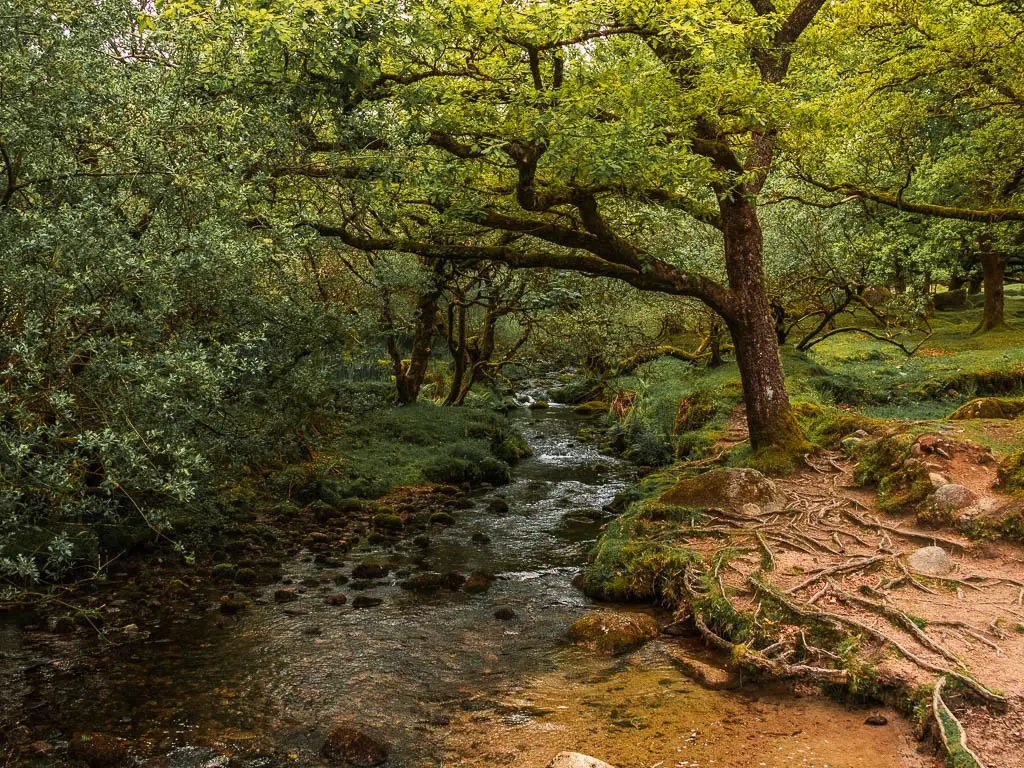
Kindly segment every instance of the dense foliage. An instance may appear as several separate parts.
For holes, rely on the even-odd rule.
[[[831,335],[862,330],[909,353],[927,334],[935,287],[985,282],[984,331],[1003,324],[1002,282],[1016,278],[1024,241],[1020,10],[1014,3],[730,0],[651,2],[507,3],[475,0],[398,4],[344,0],[131,3],[127,0],[5,0],[0,7],[0,300],[3,418],[0,422],[0,573],[19,584],[58,579],[130,545],[132,536],[174,536],[175,524],[215,514],[219,490],[265,467],[308,460],[395,402],[508,407],[509,378],[573,366],[584,372],[591,396],[616,374],[644,377],[645,366],[666,355],[696,366],[738,363],[754,447],[800,448],[803,438],[790,409],[777,346],[809,350]],[[431,469],[437,480],[479,480],[488,457],[475,445],[456,465]],[[666,435],[636,434],[628,418],[619,427],[648,463],[671,458]]]

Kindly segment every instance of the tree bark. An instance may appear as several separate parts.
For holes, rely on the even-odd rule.
[[[404,360],[393,335],[388,337],[388,349],[392,360],[396,383],[396,394],[399,404],[411,404],[417,401],[428,367],[437,321],[438,306],[443,289],[443,282],[440,277],[440,263],[434,269],[435,279],[434,285],[427,289],[418,299],[415,320],[415,327],[411,355],[408,361]]]
[[[467,344],[466,331],[466,306],[460,303],[457,308],[453,303],[449,308],[449,318],[448,343],[453,362],[453,372],[451,388],[445,402],[445,405],[461,404],[463,384],[466,371]],[[458,319],[457,324],[455,318],[458,313]]]
[[[1004,288],[1006,265],[1006,259],[1004,255],[992,249],[990,239],[985,238],[980,244],[980,259],[983,270],[984,301],[982,318],[974,333],[982,333],[1005,326],[1004,313]]]
[[[783,373],[773,315],[770,309],[764,283],[762,231],[754,204],[736,193],[720,200],[722,217],[726,264],[730,286],[738,300],[736,315],[725,318],[732,336],[743,389],[751,445],[755,450],[770,447],[788,450],[804,444],[802,433],[792,413]]]

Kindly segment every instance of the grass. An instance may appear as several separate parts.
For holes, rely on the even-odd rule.
[[[528,446],[507,419],[491,411],[435,406],[428,402],[410,406],[383,408],[368,413],[357,423],[349,425],[344,434],[336,438],[312,461],[304,465],[288,467],[272,480],[281,494],[305,504],[315,498],[333,504],[344,498],[378,498],[397,486],[435,483],[490,482],[495,485],[508,481],[510,465],[529,454]]]
[[[980,309],[971,308],[959,311],[937,313],[930,321],[933,335],[912,358],[896,348],[858,334],[839,334],[824,341],[805,354],[785,346],[781,352],[791,401],[819,408],[840,408],[853,416],[900,422],[934,422],[945,418],[963,404],[980,395],[1024,395],[1024,331],[1011,327],[980,335],[972,335]],[[671,447],[676,459],[702,458],[725,430],[732,410],[743,402],[738,371],[733,362],[712,369],[698,368],[674,359],[660,359],[610,383],[614,390],[637,392],[636,406],[629,419],[634,422],[633,433],[643,432]],[[1024,317],[1024,295],[1016,291],[1007,294],[1007,318]],[[998,437],[992,447],[1005,452],[1012,447],[1012,437],[999,444]],[[732,463],[749,463],[757,457],[737,454]],[[770,471],[773,464],[770,457],[764,463]]]

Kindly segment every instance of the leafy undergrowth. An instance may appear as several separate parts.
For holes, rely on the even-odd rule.
[[[420,485],[426,483],[481,483],[502,484],[509,481],[511,465],[529,454],[529,448],[507,419],[490,411],[467,408],[441,407],[426,403],[400,408],[388,408],[370,413],[329,446],[319,464],[319,472],[334,478],[339,497],[377,498],[398,485]]]

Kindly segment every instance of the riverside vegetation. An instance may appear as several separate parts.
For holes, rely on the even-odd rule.
[[[531,3],[243,0],[239,3],[0,0],[0,378],[0,605],[16,651],[2,661],[15,693],[0,699],[4,759],[19,765],[189,764],[179,743],[116,729],[40,718],[35,672],[83,657],[102,681],[118,679],[97,647],[156,649],[174,626],[182,643],[247,626],[276,628],[267,611],[301,620],[312,593],[336,611],[333,628],[414,626],[442,594],[476,614],[459,627],[515,622],[567,599],[510,650],[530,672],[555,662],[551,624],[590,652],[643,660],[654,646],[707,689],[757,685],[896,707],[920,741],[918,758],[960,767],[1016,765],[1024,717],[1024,425],[1024,109],[1019,2],[786,0]],[[346,765],[441,759],[442,747],[387,746],[346,719],[289,751],[284,736],[244,757],[230,752],[225,727],[202,759]],[[484,726],[443,715],[430,722],[485,744]],[[591,600],[652,605],[650,612],[585,611]],[[518,578],[544,580],[543,600],[513,591]],[[492,757],[501,764],[538,759],[527,747]],[[423,656],[415,669],[428,678],[437,663]],[[332,626],[306,625],[307,641]],[[418,723],[412,704],[397,721]]]

